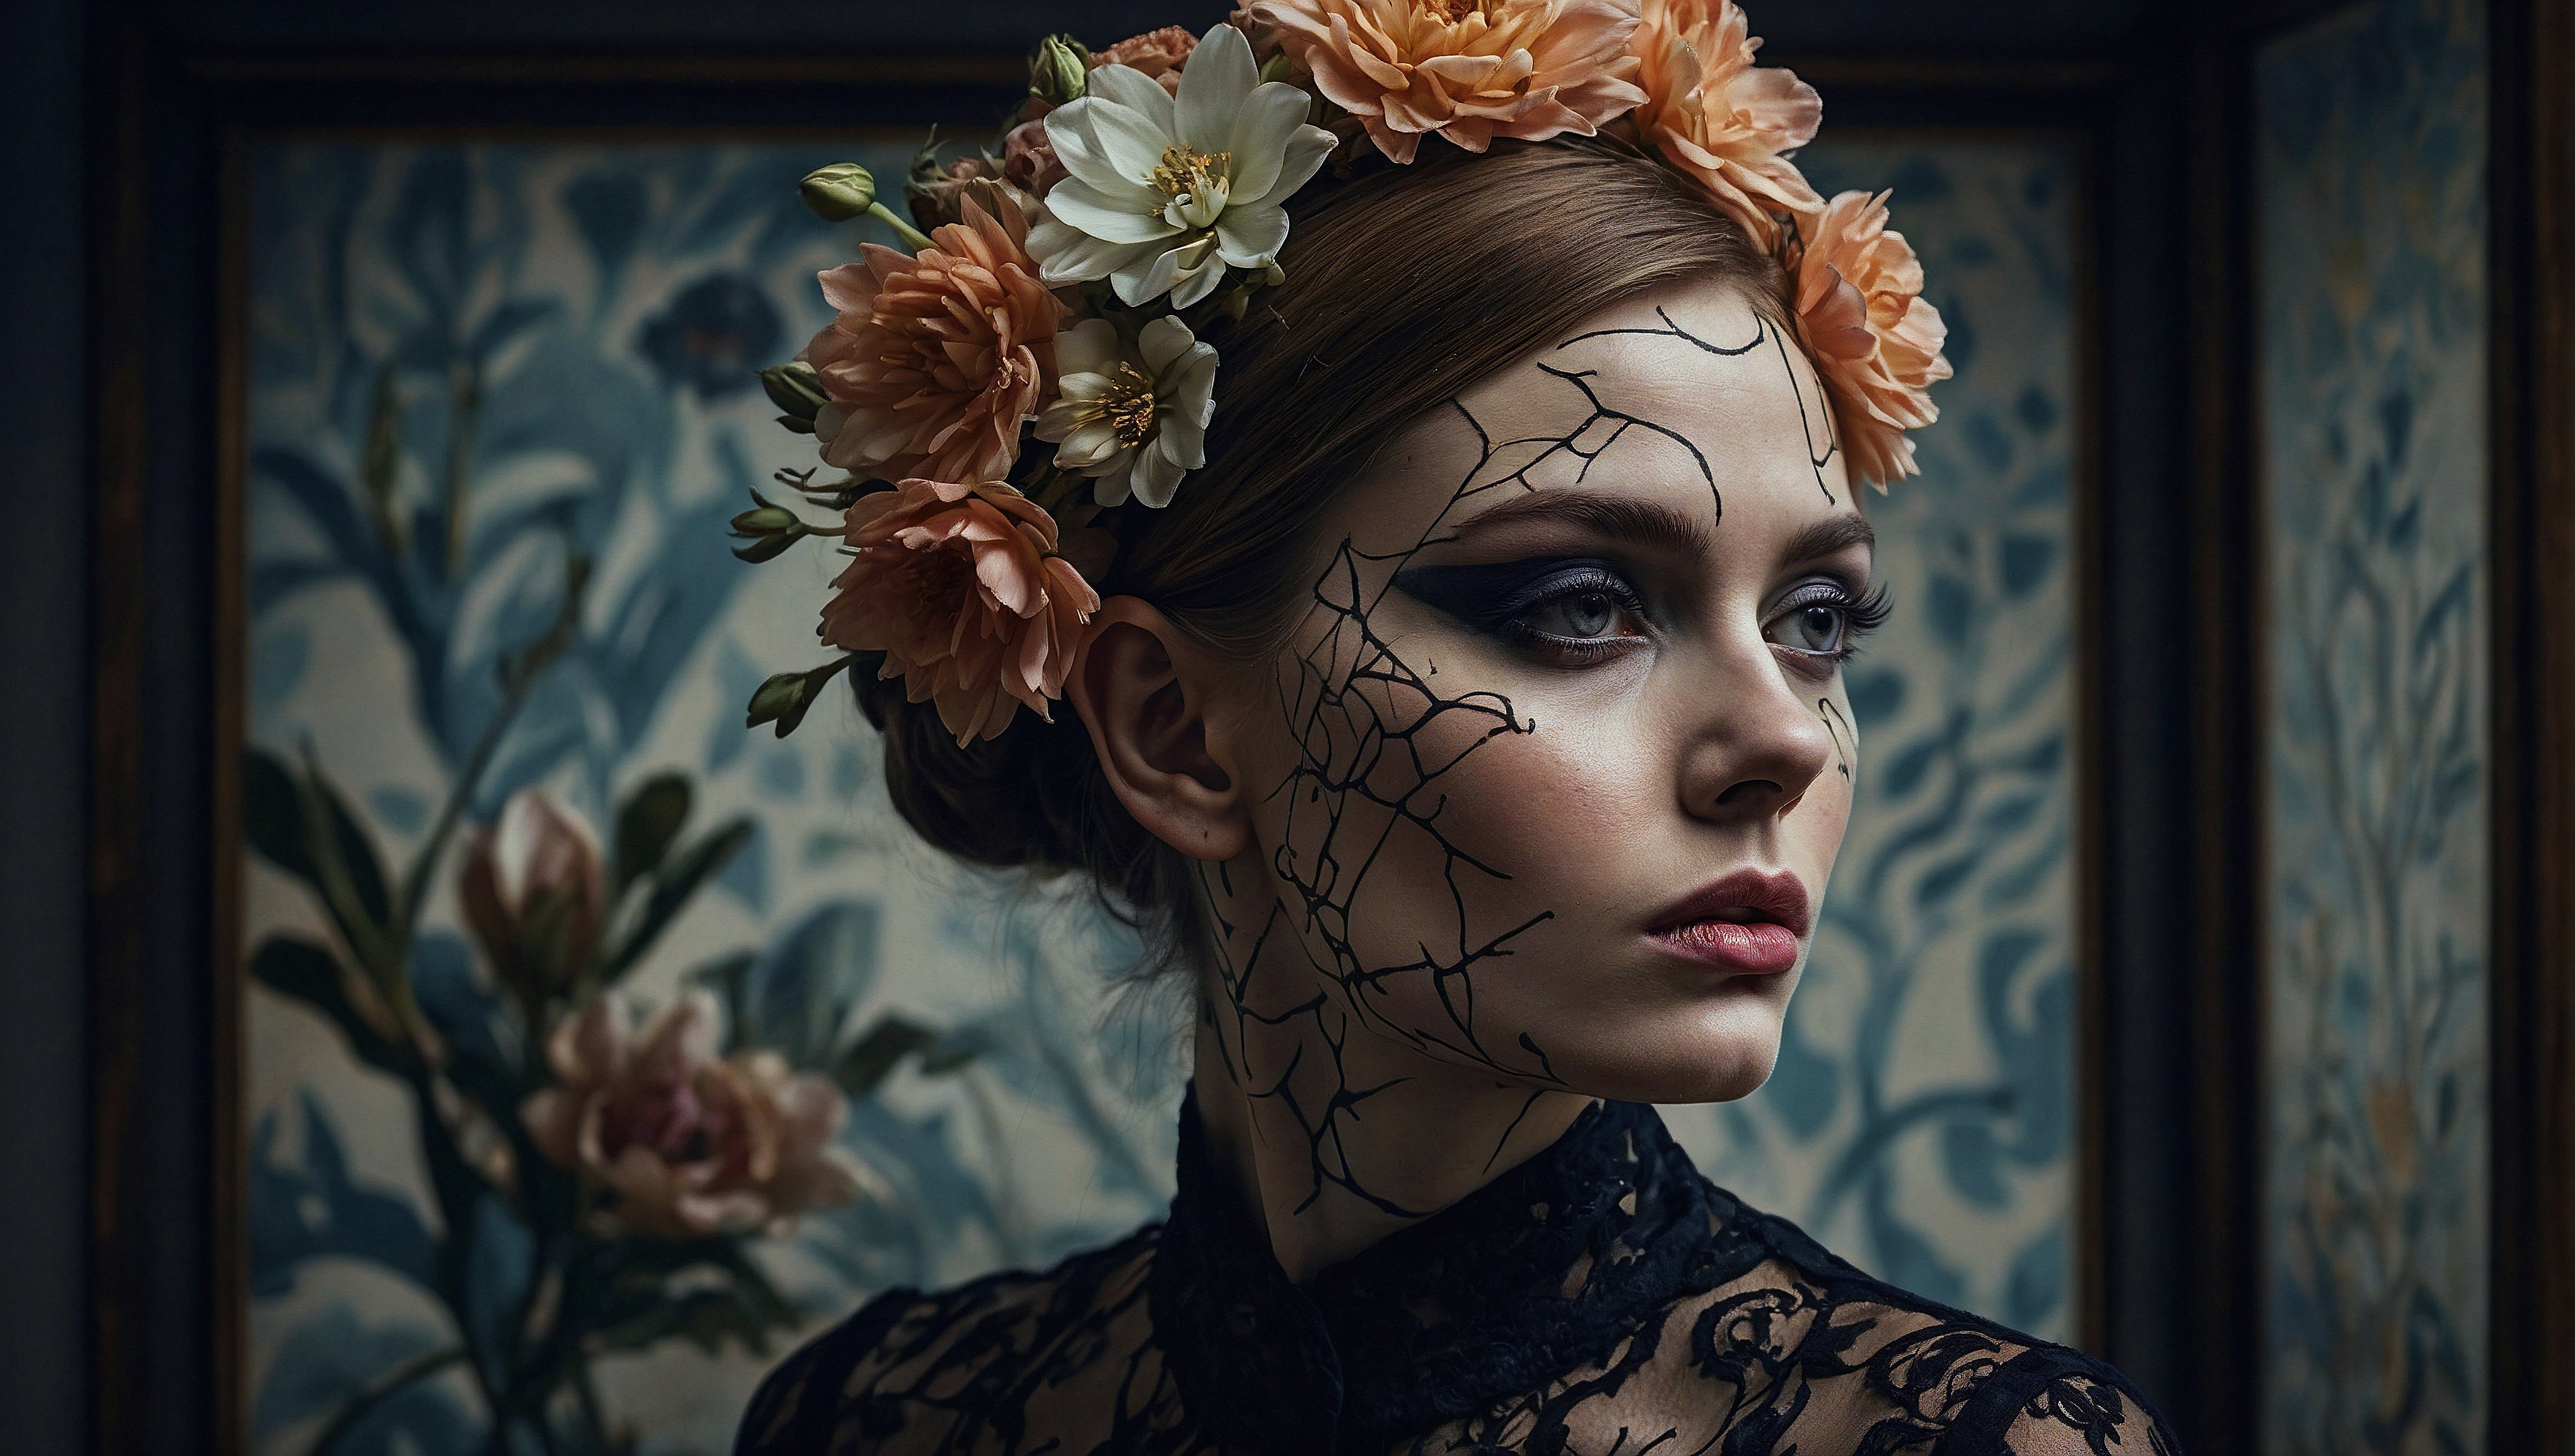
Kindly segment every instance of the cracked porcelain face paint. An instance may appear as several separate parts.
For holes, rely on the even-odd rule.
[[[1312,1181],[1406,1213],[1334,1153],[1373,1099],[1410,1080],[1459,1072],[1508,1087],[1658,1102],[1743,1096],[1769,1074],[1787,1001],[1846,820],[1857,754],[1839,665],[1883,610],[1869,584],[1869,542],[1804,356],[1731,289],[1706,284],[1656,290],[1491,378],[1407,432],[1337,497],[1316,531],[1312,591],[1243,736],[1258,852],[1206,870],[1223,941],[1207,1022],[1238,1085],[1290,1111],[1313,1147]]]

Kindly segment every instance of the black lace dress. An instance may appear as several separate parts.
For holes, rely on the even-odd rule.
[[[1900,1292],[1832,1256],[1787,1221],[1750,1209],[1701,1178],[1649,1106],[1604,1103],[1585,1113],[1555,1145],[1439,1213],[1294,1287],[1271,1254],[1265,1234],[1212,1167],[1192,1109],[1184,1108],[1177,1194],[1169,1221],[1045,1272],[1000,1274],[939,1294],[894,1290],[791,1357],[760,1389],[745,1417],[738,1456],[854,1456],[858,1453],[1262,1453],[1519,1452],[1593,1456],[1773,1456],[2174,1453],[2176,1442],[2133,1388],[2104,1363]]]

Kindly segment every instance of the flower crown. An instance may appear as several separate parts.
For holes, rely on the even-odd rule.
[[[1059,35],[1033,53],[1030,92],[991,151],[940,166],[935,136],[915,160],[903,194],[926,235],[878,200],[875,178],[855,163],[823,168],[803,180],[803,198],[827,220],[876,217],[911,250],[864,245],[861,259],[821,274],[822,293],[839,314],[795,360],[761,375],[788,428],[817,437],[822,461],[847,477],[817,486],[811,470],[780,478],[840,522],[820,529],[764,497],[733,522],[744,560],[769,561],[805,535],[838,534],[850,554],[818,631],[848,657],[762,684],[748,718],[789,733],[831,679],[870,652],[965,744],[1003,733],[1023,706],[1046,718],[1069,677],[1116,545],[1102,512],[1166,507],[1204,460],[1220,356],[1208,339],[1285,278],[1276,260],[1290,228],[1286,204],[1331,160],[1340,177],[1369,152],[1409,165],[1426,136],[1481,154],[1493,141],[1613,133],[1692,181],[1785,270],[1796,332],[1830,402],[1838,441],[1857,477],[1877,485],[1918,472],[1907,432],[1937,419],[1927,386],[1950,375],[1915,253],[1887,224],[1885,194],[1816,195],[1789,157],[1816,133],[1821,101],[1787,69],[1754,65],[1758,41],[1731,0],[1258,0],[1202,37],[1167,27],[1095,52]],[[1053,452],[1022,459],[1030,436]]]

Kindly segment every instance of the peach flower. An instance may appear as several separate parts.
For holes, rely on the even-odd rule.
[[[607,1215],[622,1226],[675,1239],[764,1230],[801,1211],[851,1202],[865,1188],[860,1167],[835,1141],[848,1110],[839,1089],[822,1075],[792,1072],[776,1052],[758,1051],[720,1060],[718,1011],[712,995],[692,989],[666,1007],[638,1033],[632,1007],[618,991],[607,992],[555,1027],[547,1054],[559,1083],[528,1098],[521,1116],[539,1150],[552,1161],[579,1171],[614,1195]]]
[[[1114,64],[1128,66],[1157,81],[1167,92],[1177,95],[1180,75],[1198,39],[1193,33],[1179,25],[1166,27],[1128,38],[1092,55],[1090,67]]]
[[[1096,592],[1058,551],[1058,525],[1045,510],[999,481],[968,485],[914,479],[858,499],[845,518],[845,543],[857,556],[837,581],[820,630],[825,641],[848,650],[885,652],[881,677],[904,676],[910,702],[935,701],[942,723],[963,743],[1000,735],[1023,704],[1046,718],[1070,673],[1083,626],[1101,604]]]
[[[960,200],[962,222],[935,230],[932,245],[913,258],[881,245],[864,245],[864,260],[822,273],[823,293],[840,314],[799,356],[815,368],[831,401],[818,412],[815,431],[829,465],[896,478],[926,475],[969,480],[1003,476],[1016,458],[1022,428],[1054,381],[1053,343],[1063,309],[1026,254],[1027,220],[1016,200],[997,192]]]
[[[1760,247],[1776,248],[1779,232],[1775,214],[1802,216],[1820,212],[1824,205],[1786,155],[1810,142],[1820,122],[1821,104],[1816,92],[1784,68],[1755,66],[1753,57],[1760,44],[1734,0],[1642,0],[1641,21],[1631,45],[1640,62],[1638,80],[1648,98],[1635,115],[1644,136],[1669,163],[1699,180],[1727,212],[1742,221]]]
[[[1471,152],[1484,152],[1494,137],[1541,140],[1569,132],[1586,136],[1645,98],[1629,81],[1638,63],[1627,47],[1639,19],[1616,0],[1261,0],[1245,13],[1254,33],[1276,39],[1311,76],[1321,95],[1359,120],[1382,153],[1397,163],[1411,163],[1422,135],[1436,134]]]
[[[1876,485],[1918,473],[1908,432],[1937,420],[1927,387],[1953,373],[1941,351],[1946,329],[1935,308],[1920,297],[1924,277],[1917,256],[1901,234],[1887,229],[1886,194],[1838,193],[1815,218],[1799,218],[1800,244],[1793,268],[1798,330],[1834,408],[1840,443],[1856,476]]]

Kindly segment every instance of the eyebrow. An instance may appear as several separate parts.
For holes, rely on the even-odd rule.
[[[1864,517],[1854,513],[1835,516],[1812,524],[1801,530],[1790,542],[1781,557],[1785,562],[1801,562],[1834,555],[1855,546],[1874,548],[1876,538],[1873,528]]]
[[[1637,541],[1685,555],[1704,554],[1710,546],[1708,527],[1660,503],[1555,491],[1540,491],[1524,495],[1472,517],[1457,528],[1452,540],[1504,526],[1535,522],[1555,522],[1584,528],[1604,536]]]
[[[1685,555],[1705,554],[1710,546],[1708,527],[1663,504],[1573,493],[1540,491],[1525,495],[1472,517],[1455,529],[1457,538],[1494,528],[1532,522],[1558,522],[1585,528],[1605,536],[1639,541]],[[1807,525],[1790,540],[1780,560],[1800,563],[1834,555],[1856,546],[1875,547],[1874,527],[1863,516],[1849,512]]]

